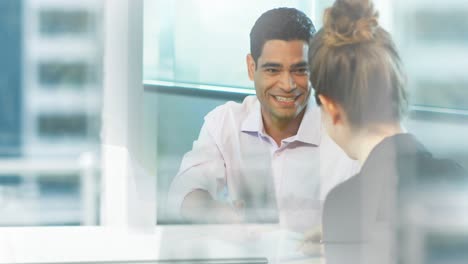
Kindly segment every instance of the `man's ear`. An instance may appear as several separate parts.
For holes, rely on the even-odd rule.
[[[328,113],[328,114],[331,118],[333,125],[335,125],[343,121],[343,114],[344,114],[343,110],[340,105],[328,97],[320,94],[321,95],[318,95],[320,101],[322,105],[323,110]]]
[[[251,54],[248,54],[246,57],[247,70],[248,70],[249,79],[252,81],[254,80],[254,75],[256,67],[256,64],[254,59]]]

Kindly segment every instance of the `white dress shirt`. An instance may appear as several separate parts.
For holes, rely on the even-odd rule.
[[[322,203],[328,191],[339,183],[358,172],[357,162],[351,160],[326,134],[320,120],[320,109],[310,100],[297,134],[282,141],[280,146],[265,132],[261,115],[260,104],[255,96],[249,96],[241,103],[229,102],[216,108],[207,115],[198,139],[193,143],[193,149],[184,156],[178,173],[172,183],[168,198],[169,208],[179,213],[184,197],[195,189],[207,190],[215,199],[227,201],[243,200],[246,206],[252,213],[246,219],[255,222],[269,222],[278,217],[281,225],[295,231],[302,231],[320,223]]]

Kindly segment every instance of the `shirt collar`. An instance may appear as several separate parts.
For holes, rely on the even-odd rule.
[[[251,132],[264,133],[263,121],[262,121],[260,104],[258,100],[256,100],[252,110],[247,116],[245,120],[243,122],[241,127],[241,131],[244,132]]]
[[[317,147],[320,143],[321,137],[321,121],[320,108],[316,106],[315,102],[312,100],[310,100],[306,108],[304,116],[297,133],[296,136],[291,138],[291,142],[294,141],[300,141],[308,144],[317,145]],[[261,115],[261,110],[259,101],[257,100],[252,110],[243,122],[241,128],[241,132],[253,132],[261,134],[265,134],[264,129],[263,123]]]
[[[307,108],[302,121],[299,128],[296,138],[296,140],[301,141],[305,143],[312,144],[317,146],[320,145],[321,135],[321,121],[320,108],[316,106],[317,105],[311,101],[308,104]]]

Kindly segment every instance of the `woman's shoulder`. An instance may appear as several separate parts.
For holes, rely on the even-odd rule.
[[[451,159],[437,157],[436,153],[432,153],[425,149],[421,149],[413,153],[402,155],[398,158],[398,168],[400,180],[410,182],[421,184],[422,183],[435,184],[444,183],[455,184],[468,183],[468,172],[457,162]]]

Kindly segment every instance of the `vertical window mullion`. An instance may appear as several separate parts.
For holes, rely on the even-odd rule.
[[[106,226],[115,226],[127,228],[152,228],[156,222],[155,217],[155,185],[154,175],[148,168],[154,167],[149,162],[156,162],[147,157],[157,150],[147,150],[148,142],[151,142],[156,135],[145,131],[144,120],[144,103],[142,79],[143,0],[106,0],[104,8],[104,91],[103,100],[104,104],[103,115],[103,143],[102,147],[103,159],[103,169],[101,223]]]

